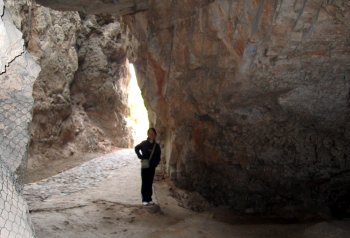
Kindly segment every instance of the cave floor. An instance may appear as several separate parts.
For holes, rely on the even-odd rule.
[[[350,237],[350,220],[337,221],[333,220],[294,224],[270,223],[245,220],[245,223],[226,221],[220,215],[220,210],[212,210],[199,213],[180,207],[178,201],[171,196],[171,189],[165,181],[156,181],[154,188],[155,192],[154,199],[158,205],[144,207],[140,205],[140,183],[139,162],[132,149],[124,149],[98,157],[52,177],[33,183],[25,185],[24,196],[27,200],[33,224],[38,238],[76,238],[145,237],[159,237],[163,238],[182,237],[204,237],[271,238],[295,238],[341,238]],[[221,217],[220,221],[214,217]]]

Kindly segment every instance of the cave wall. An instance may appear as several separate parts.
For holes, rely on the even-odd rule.
[[[81,14],[83,26],[77,40],[78,56],[78,62],[79,66],[71,86],[71,96],[74,106],[80,108],[84,109],[76,111],[84,111],[93,123],[102,129],[104,137],[119,147],[128,148],[133,144],[130,128],[128,127],[126,119],[130,113],[128,106],[128,90],[130,79],[127,56],[125,48],[127,44],[119,22],[119,18],[109,15],[87,15]]]
[[[35,102],[33,113],[33,118],[30,129],[31,139],[29,150],[29,179],[49,163],[54,160],[69,159],[73,160],[84,156],[88,153],[102,152],[109,151],[116,147],[129,147],[132,143],[132,136],[125,119],[129,113],[127,106],[127,92],[129,77],[126,67],[127,63],[121,37],[117,39],[120,29],[118,19],[100,16],[99,22],[95,20],[93,16],[83,16],[76,12],[66,12],[56,11],[31,2],[24,0],[16,1],[8,0],[7,5],[15,17],[14,21],[19,29],[23,32],[25,43],[29,51],[40,65],[42,69],[34,85],[33,94]]]
[[[37,0],[37,2],[43,5],[48,6],[54,9],[62,11],[78,11],[89,14],[110,13],[120,15],[131,14],[137,12],[146,10],[148,6],[148,0],[73,0],[75,1],[67,0]]]
[[[241,0],[184,0],[172,1],[150,0],[144,10],[125,16],[124,20],[137,40],[133,47],[137,51],[136,68],[139,82],[152,122],[159,130],[169,175],[179,186],[198,191],[215,204],[224,204],[249,213],[276,213],[292,216],[300,211],[321,212],[332,214],[349,214],[350,163],[350,138],[349,107],[350,79],[349,71],[350,57],[350,3],[346,1],[291,0],[287,1]],[[62,9],[73,8],[87,11],[88,1],[62,1],[42,0],[45,4]],[[95,4],[97,12],[104,9]]]
[[[33,103],[32,90],[33,84],[40,71],[40,67],[34,60],[24,47],[24,42],[22,38],[22,34],[15,26],[10,12],[8,6],[1,0],[0,1],[0,107],[0,237],[22,237],[31,238],[35,237],[28,214],[28,209],[25,201],[21,196],[21,184],[26,167],[27,157],[27,147],[30,137],[28,130],[28,125],[32,118],[32,111]]]
[[[349,120],[350,104],[350,3],[343,1],[198,1],[149,1],[149,11],[124,17],[139,42],[136,68],[148,108],[156,114],[155,123],[162,131],[169,176],[180,186],[198,191],[216,204],[225,204],[242,211],[254,213],[276,213],[292,215],[301,209],[312,212],[319,211],[327,213],[349,213],[350,163],[350,125]]]

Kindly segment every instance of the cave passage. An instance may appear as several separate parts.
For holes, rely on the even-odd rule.
[[[132,133],[134,145],[139,144],[141,141],[146,139],[146,132],[149,126],[148,113],[144,103],[140,88],[138,84],[134,66],[134,65],[129,62],[128,67],[130,75],[130,81],[128,93],[128,104],[130,111],[129,117],[127,119],[128,124],[132,129]]]

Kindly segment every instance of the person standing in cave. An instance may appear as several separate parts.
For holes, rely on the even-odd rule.
[[[153,128],[149,128],[147,132],[148,136],[146,140],[135,146],[135,151],[138,157],[141,161],[141,172],[142,184],[141,189],[142,199],[142,203],[144,206],[149,205],[153,205],[154,203],[152,200],[152,189],[153,181],[155,173],[155,170],[160,161],[161,154],[161,150],[159,145],[156,141],[157,131]]]

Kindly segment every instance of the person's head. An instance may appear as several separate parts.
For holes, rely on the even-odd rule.
[[[157,132],[156,132],[155,128],[149,128],[147,132],[148,138],[148,139],[152,141],[155,140],[156,136],[157,136]]]

